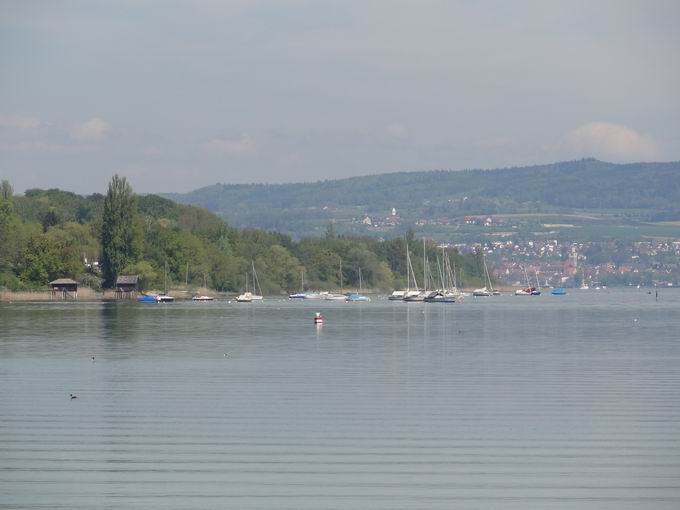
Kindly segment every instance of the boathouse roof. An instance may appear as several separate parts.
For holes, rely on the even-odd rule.
[[[117,277],[116,281],[116,285],[135,285],[138,283],[139,277],[138,275],[122,275]]]

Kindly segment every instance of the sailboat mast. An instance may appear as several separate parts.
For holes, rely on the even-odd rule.
[[[167,295],[167,261],[166,259],[164,266],[164,294]]]
[[[408,239],[406,242],[406,250],[407,270],[407,293],[410,292],[410,268],[411,266],[410,257],[408,245]]]
[[[427,291],[428,287],[427,275],[426,268],[426,250],[425,237],[423,237],[423,274],[424,274],[423,278],[424,290]]]
[[[484,265],[486,276],[489,284],[489,288],[493,293],[493,288],[488,269],[486,262],[485,254],[483,254],[484,261]]]
[[[442,285],[442,289],[447,289],[447,285],[448,281],[446,272],[445,261],[445,249],[442,245],[442,254],[441,269]]]

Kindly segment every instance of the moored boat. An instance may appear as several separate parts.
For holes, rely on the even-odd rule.
[[[346,301],[347,299],[347,295],[339,293],[331,293],[329,292],[324,295],[323,299],[330,301]]]
[[[428,303],[456,303],[456,297],[453,293],[449,292],[439,291],[435,291],[423,299]]]
[[[352,302],[366,302],[370,301],[370,297],[363,295],[362,290],[362,272],[359,266],[359,288],[358,292],[351,293],[346,295],[346,300]]]
[[[359,293],[351,293],[346,296],[346,301],[357,302],[366,302],[371,301],[369,297]]]

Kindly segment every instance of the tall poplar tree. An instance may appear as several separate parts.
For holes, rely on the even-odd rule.
[[[10,260],[10,253],[11,249],[9,240],[12,231],[11,224],[13,213],[13,188],[7,180],[3,180],[0,184],[0,273],[9,269],[11,265]]]
[[[126,266],[137,261],[140,253],[142,242],[137,201],[132,189],[126,178],[115,174],[109,184],[105,198],[102,222],[101,241],[102,249],[101,266],[104,279],[104,286],[109,288],[113,286],[117,277]]]

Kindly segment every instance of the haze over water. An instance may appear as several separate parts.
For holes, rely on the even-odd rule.
[[[567,296],[472,298],[454,305],[392,303],[384,300],[361,304],[269,300],[254,304],[177,302],[165,305],[126,303],[0,303],[0,508],[142,508],[149,509],[224,508],[255,509],[542,508],[679,508],[680,500],[680,291],[663,290],[659,302],[642,290],[573,291]],[[315,311],[323,312],[327,323],[319,330],[311,322]]]

